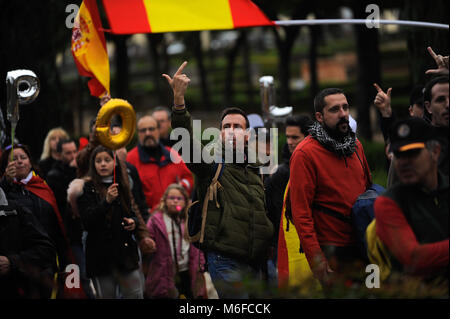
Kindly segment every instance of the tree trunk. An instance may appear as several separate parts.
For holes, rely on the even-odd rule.
[[[311,26],[309,27],[310,35],[310,39],[309,58],[310,80],[310,98],[312,102],[317,94],[319,88],[318,83],[317,60],[317,53],[318,31],[317,27]]]
[[[242,46],[243,52],[243,59],[244,69],[245,71],[244,76],[246,84],[246,89],[247,101],[248,105],[253,105],[254,102],[255,104],[255,100],[253,92],[252,76],[251,63],[251,52],[250,47],[248,41],[247,31],[246,30],[242,30],[243,36],[243,42]]]
[[[194,53],[197,61],[198,73],[200,77],[200,82],[202,94],[201,101],[202,109],[206,110],[211,107],[211,100],[210,96],[208,79],[206,69],[204,63],[204,55],[202,49],[201,43],[200,32],[194,32],[193,35],[194,49]]]
[[[115,64],[116,62],[115,88],[116,94],[112,95],[112,97],[116,97],[124,99],[129,99],[129,84],[130,80],[129,71],[129,58],[127,52],[127,41],[129,37],[128,35],[117,35],[113,38],[115,45],[116,49]]]
[[[366,25],[356,25],[354,30],[356,35],[357,47],[358,65],[355,103],[349,102],[357,106],[357,115],[358,133],[359,137],[370,140],[372,139],[370,111],[376,92],[373,87],[373,83],[380,83],[381,77],[381,68],[379,48],[379,29],[375,28],[368,29]],[[355,18],[366,19],[365,4],[356,0],[353,4]]]
[[[234,78],[235,64],[238,53],[244,39],[245,34],[241,30],[239,36],[235,41],[233,45],[226,53],[227,60],[227,64],[225,73],[224,94],[224,104],[226,107],[234,105]]]
[[[291,63],[292,49],[296,39],[299,35],[300,27],[296,26],[291,26],[287,27],[282,27],[284,31],[285,35],[284,36],[279,33],[276,28],[273,28],[275,35],[277,47],[279,54],[278,64],[279,76],[279,94],[276,95],[279,97],[277,104],[280,106],[290,105],[291,101],[290,78],[291,80]]]
[[[169,72],[168,65],[168,56],[166,50],[166,46],[164,42],[164,34],[148,34],[147,37],[149,46],[149,50],[152,64],[151,74],[151,78],[153,82],[154,88],[155,103],[159,104],[163,104],[172,103],[168,98],[172,94],[168,85],[166,84],[164,79],[162,79],[161,74]]]

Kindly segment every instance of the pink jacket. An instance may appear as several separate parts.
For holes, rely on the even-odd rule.
[[[153,298],[177,298],[174,280],[174,266],[167,232],[163,217],[163,212],[157,210],[148,221],[147,225],[151,238],[156,242],[156,252],[152,254],[145,285],[147,296]],[[206,288],[203,275],[203,267],[205,260],[203,253],[191,244],[189,251],[189,272],[191,280],[191,287],[192,293],[195,298],[207,298]],[[182,235],[184,236],[186,223],[182,222]]]

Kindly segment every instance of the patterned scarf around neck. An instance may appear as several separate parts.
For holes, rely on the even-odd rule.
[[[350,131],[348,135],[344,137],[342,141],[337,141],[328,134],[328,133],[319,122],[315,121],[311,126],[309,130],[310,135],[315,139],[328,150],[335,153],[339,156],[348,157],[352,155],[355,151],[356,147],[356,137],[349,127]]]

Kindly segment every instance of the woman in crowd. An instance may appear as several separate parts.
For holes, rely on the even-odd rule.
[[[95,148],[91,154],[88,174],[84,179],[83,192],[77,200],[77,205],[84,227],[88,233],[86,244],[86,267],[87,275],[92,278],[96,290],[97,298],[104,298],[108,299],[117,298],[116,289],[119,286],[122,298],[137,299],[143,299],[142,273],[139,267],[139,256],[137,244],[134,235],[138,221],[131,207],[130,190],[126,173],[122,170],[118,158],[114,167],[114,156],[112,151],[100,145]],[[117,180],[114,184],[114,175]]]
[[[188,241],[186,230],[185,221],[187,214],[187,206],[189,198],[187,192],[181,185],[175,184],[170,184],[166,190],[162,198],[158,208],[148,221],[147,226],[151,236],[156,243],[156,251],[151,260],[147,270],[148,272],[146,282],[146,296],[150,298],[178,298],[182,295],[189,299],[196,298],[206,298],[205,284],[203,275],[204,255]]]
[[[69,258],[70,254],[69,248],[64,226],[59,212],[53,192],[45,182],[36,172],[36,168],[32,161],[30,151],[26,145],[16,144],[12,147],[10,145],[6,147],[0,159],[0,174],[2,177],[0,181],[0,185],[9,200],[13,201],[19,205],[26,208],[33,213],[51,239],[56,248],[60,266],[63,267],[71,262]],[[11,149],[13,149],[13,156],[11,160]]]
[[[60,160],[60,155],[57,151],[57,145],[60,139],[69,139],[69,135],[65,130],[60,127],[58,127],[50,130],[47,135],[44,141],[43,149],[40,160],[38,164],[43,178],[45,178],[55,162]]]

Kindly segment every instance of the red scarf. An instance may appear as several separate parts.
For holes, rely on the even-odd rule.
[[[33,176],[28,182],[27,184],[23,184],[25,189],[29,191],[45,201],[51,205],[55,213],[61,230],[64,238],[66,242],[68,250],[68,255],[69,261],[73,264],[77,264],[75,257],[70,246],[66,230],[59,210],[57,204],[56,199],[52,190],[42,178],[33,172]],[[64,287],[63,298],[76,299],[82,299],[86,298],[86,296],[81,288],[74,288],[68,289],[65,284]],[[62,273],[66,270],[61,269]]]
[[[33,172],[33,176],[28,182],[27,184],[24,184],[24,188],[31,192],[51,205],[55,213],[60,227],[65,240],[68,244],[68,239],[61,215],[60,214],[54,194],[50,187],[46,183],[44,180]]]

